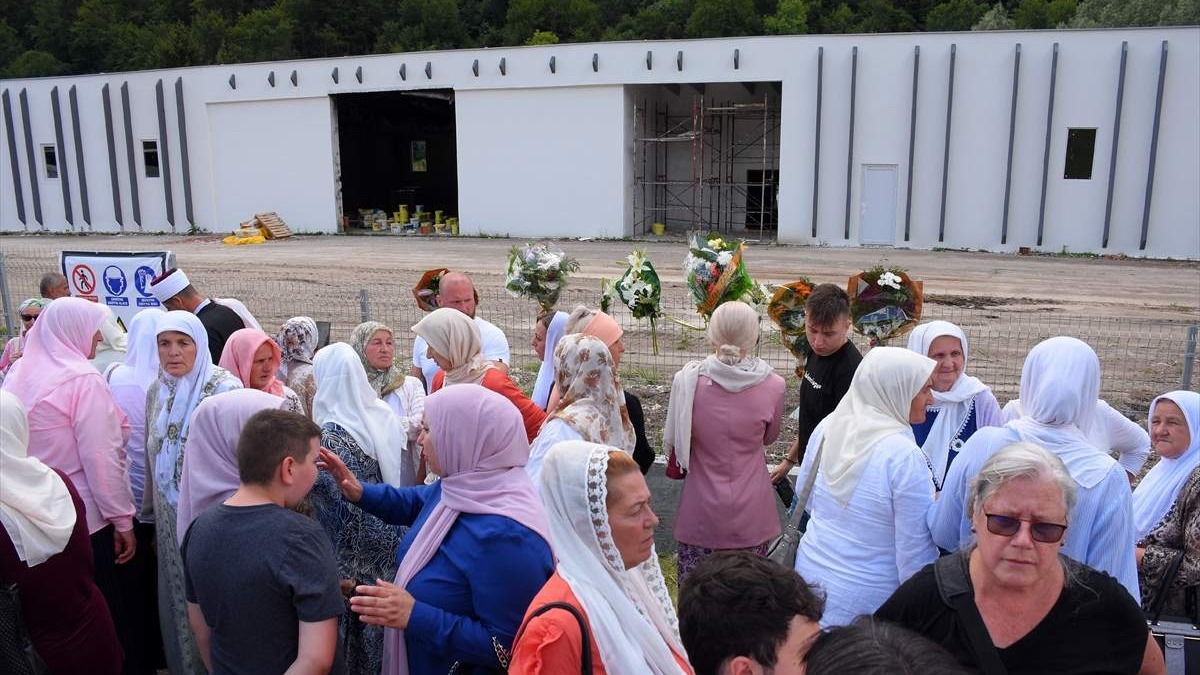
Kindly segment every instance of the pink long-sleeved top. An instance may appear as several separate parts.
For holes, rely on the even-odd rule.
[[[129,433],[127,418],[116,402],[100,374],[70,378],[28,410],[30,440],[29,454],[66,474],[75,486],[85,506],[89,535],[112,523],[119,532],[133,528],[134,505],[129,481],[124,447]]]

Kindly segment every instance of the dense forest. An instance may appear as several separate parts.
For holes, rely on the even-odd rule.
[[[991,5],[987,0],[0,0],[0,78],[121,71],[180,66],[456,48],[612,40],[671,39],[765,34],[858,33],[1200,24],[1200,0],[1009,0]]]

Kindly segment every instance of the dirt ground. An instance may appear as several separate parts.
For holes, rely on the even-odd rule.
[[[752,243],[745,259],[752,274],[760,283],[785,283],[803,275],[817,282],[844,283],[850,274],[883,262],[907,269],[913,278],[922,279],[929,308],[954,308],[958,316],[977,316],[991,326],[1029,322],[1043,316],[1094,323],[1109,320],[1138,332],[1140,324],[1185,324],[1200,321],[1200,263],[1065,256],[1028,256],[950,251],[920,251],[896,249],[807,247]],[[350,288],[396,284],[398,297],[427,268],[442,266],[470,272],[479,287],[500,287],[508,249],[525,240],[404,236],[297,236],[260,245],[231,247],[212,236],[124,235],[50,236],[9,235],[0,237],[0,248],[7,262],[11,297],[25,297],[36,284],[37,273],[55,268],[58,250],[171,250],[192,279],[220,280],[248,290],[275,280]],[[645,249],[657,266],[667,297],[684,295],[679,265],[687,251],[684,241],[562,240],[559,245],[582,264],[571,282],[572,288],[598,289],[600,277],[614,278],[621,270],[620,261],[635,247]],[[642,398],[652,436],[662,426],[671,374],[625,367],[624,383]],[[508,328],[514,351],[513,378],[529,389],[537,367],[526,346],[528,336]],[[1156,382],[1128,395],[1129,410],[1143,404],[1163,385]],[[769,452],[777,456],[795,436],[794,424],[789,424]],[[1019,363],[1021,352],[988,355],[991,359]],[[796,406],[797,390],[794,377],[789,380],[788,411]],[[695,351],[694,345],[677,346],[679,365]],[[256,299],[250,290],[237,296],[257,312]],[[335,327],[334,340],[353,322],[349,317]],[[265,326],[287,317],[259,316]]]

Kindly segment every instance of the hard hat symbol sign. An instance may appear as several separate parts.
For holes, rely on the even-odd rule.
[[[103,280],[105,288],[111,296],[119,296],[124,293],[128,285],[125,273],[121,268],[114,265],[110,265],[105,268]]]

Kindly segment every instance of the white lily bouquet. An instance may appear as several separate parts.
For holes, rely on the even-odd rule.
[[[540,243],[510,248],[505,280],[505,289],[512,297],[528,297],[538,302],[543,311],[550,311],[554,307],[570,273],[578,270],[579,264],[577,260],[569,257],[560,249],[548,243]]]
[[[626,259],[628,266],[623,275],[615,281],[602,280],[603,294],[600,301],[601,310],[607,312],[614,297],[627,307],[635,319],[648,319],[650,323],[653,350],[657,356],[658,350],[655,320],[662,315],[661,304],[661,282],[653,265],[642,250],[636,249]]]

